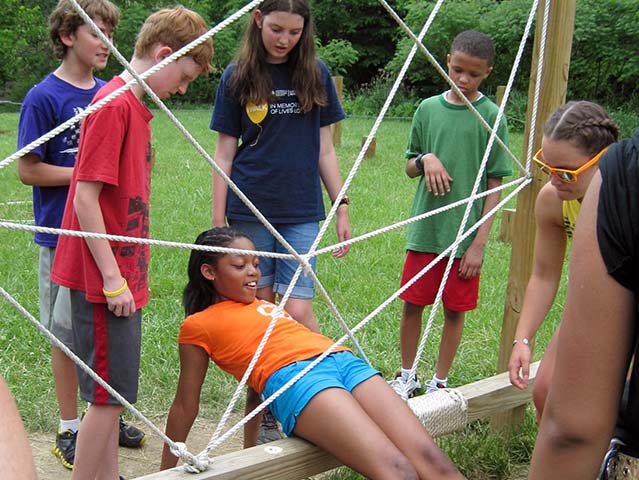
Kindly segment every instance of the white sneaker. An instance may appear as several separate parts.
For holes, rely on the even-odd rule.
[[[417,394],[421,393],[421,384],[415,374],[412,379],[404,379],[400,373],[398,373],[395,379],[388,381],[389,384],[398,395],[405,400],[414,396]]]
[[[285,438],[284,434],[281,430],[277,421],[268,408],[263,411],[262,421],[259,428],[257,444],[260,445]]]
[[[437,382],[433,379],[432,379],[426,383],[426,394],[429,394],[441,389],[447,388],[447,382]]]

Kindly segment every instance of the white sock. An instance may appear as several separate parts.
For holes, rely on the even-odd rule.
[[[410,378],[410,367],[409,369],[401,368],[401,375],[402,379],[407,380]]]
[[[433,376],[432,381],[435,385],[437,384],[441,384],[445,387],[447,387],[447,382],[448,380],[447,376],[445,379],[440,379],[434,375]]]
[[[76,418],[72,420],[66,420],[60,419],[59,426],[59,432],[57,433],[61,433],[67,431],[76,432],[79,430],[80,426],[80,418]]]

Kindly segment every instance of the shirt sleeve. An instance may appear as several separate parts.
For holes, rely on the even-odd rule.
[[[637,294],[639,289],[639,130],[632,139],[625,140],[610,147],[601,160],[599,166],[602,178],[597,215],[597,235],[600,251],[608,272],[618,283]]]
[[[47,108],[47,103],[36,86],[28,92],[23,101],[20,113],[18,128],[18,137],[17,148],[20,150],[52,129],[56,126],[55,119],[51,108]],[[30,153],[35,153],[42,159],[47,158],[47,148],[48,142],[46,142],[31,151]]]
[[[229,83],[235,65],[230,65],[224,72],[220,79],[216,95],[212,117],[210,125],[210,129],[236,138],[240,138],[242,133],[242,107],[234,95],[230,94]]]
[[[326,95],[327,101],[327,105],[320,108],[320,127],[322,127],[336,123],[346,118],[346,117],[338,97],[333,80],[326,66],[322,61],[318,59],[318,66],[319,66]]]

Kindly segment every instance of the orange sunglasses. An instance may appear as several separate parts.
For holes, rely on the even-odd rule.
[[[542,172],[548,175],[555,174],[559,180],[565,183],[574,183],[577,181],[578,175],[597,163],[603,154],[607,151],[608,147],[605,147],[595,156],[576,170],[571,170],[559,168],[555,168],[548,165],[542,160],[542,151],[541,147],[533,157],[533,159],[537,164]]]

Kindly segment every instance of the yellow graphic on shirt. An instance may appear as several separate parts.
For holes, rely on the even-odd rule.
[[[268,104],[269,103],[265,102],[259,105],[249,102],[246,106],[246,112],[249,118],[252,122],[258,126],[259,132],[256,138],[249,146],[255,146],[258,142],[260,136],[262,132],[262,127],[260,124],[265,118],[268,112]]]

